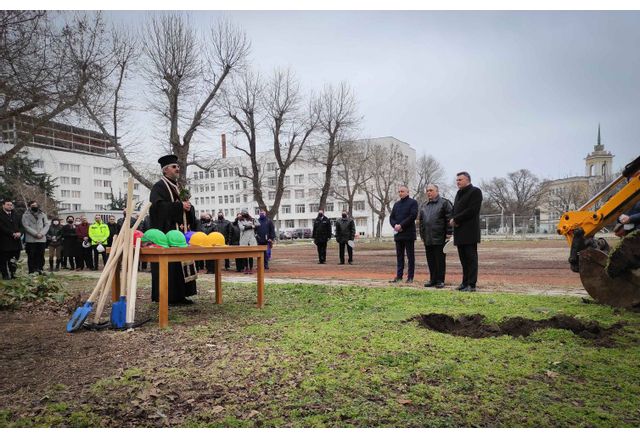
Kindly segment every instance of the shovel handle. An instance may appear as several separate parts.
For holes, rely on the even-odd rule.
[[[94,318],[94,324],[98,324],[104,308],[107,298],[109,295],[109,289],[110,291],[112,281],[116,271],[115,269],[110,271],[107,282],[103,289],[97,304],[96,310]]]
[[[131,273],[131,282],[130,286],[129,295],[127,299],[126,312],[126,323],[131,324],[135,321],[135,306],[137,294],[138,263],[139,259],[141,241],[139,237],[135,244],[135,250],[133,258],[133,269]]]

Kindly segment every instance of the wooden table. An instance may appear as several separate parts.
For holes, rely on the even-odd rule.
[[[257,279],[257,307],[262,309],[264,296],[264,253],[267,249],[267,245],[259,245],[255,246],[198,247],[194,246],[182,248],[175,247],[169,248],[140,248],[140,262],[159,263],[159,327],[164,328],[168,327],[168,263],[173,262],[200,260],[213,260],[222,261],[226,259],[256,257]],[[215,263],[215,284],[216,304],[222,304],[222,296],[221,263]],[[112,301],[118,301],[120,288],[119,281],[120,276],[116,275],[112,287]]]

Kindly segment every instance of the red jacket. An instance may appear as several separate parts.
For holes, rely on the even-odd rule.
[[[82,224],[76,225],[76,234],[81,240],[88,236],[88,232],[89,224],[87,223],[86,225],[81,223]]]

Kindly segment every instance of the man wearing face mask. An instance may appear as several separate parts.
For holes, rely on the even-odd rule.
[[[215,231],[218,231],[216,223],[212,221],[212,216],[208,213],[203,213],[200,217],[197,227],[197,231],[200,231],[208,235],[209,234]],[[196,261],[196,266],[198,270],[202,270],[206,268],[206,274],[212,274],[215,272],[214,261],[209,260],[207,261]]]
[[[217,215],[217,221],[215,221],[217,231],[223,234],[225,240],[225,244],[230,245],[232,231],[231,222],[225,219],[222,211],[219,211]],[[225,258],[225,265],[224,269],[229,271],[230,267],[230,260]]]
[[[15,274],[17,267],[16,263],[20,256],[21,244],[20,240],[22,235],[19,229],[19,220],[17,215],[14,211],[14,206],[11,200],[4,200],[2,204],[2,209],[0,212],[0,272],[4,280],[15,278]]]
[[[54,256],[55,258],[55,271],[59,271],[62,253],[62,226],[58,218],[54,218],[51,223],[46,235],[49,254],[49,271],[54,272]]]
[[[76,234],[78,237],[80,258],[77,270],[83,270],[85,266],[89,269],[93,270],[92,252],[90,239],[88,234],[89,230],[89,224],[87,219],[84,215],[80,217],[80,222],[76,222]]]
[[[66,223],[62,228],[62,236],[63,242],[62,242],[64,257],[69,265],[68,265],[71,270],[75,270],[80,264],[80,251],[77,234],[75,228],[75,218],[71,215],[66,217]],[[63,267],[65,266],[65,262],[63,260]]]
[[[94,223],[90,225],[88,233],[91,241],[91,246],[93,257],[93,270],[98,270],[99,266],[99,254],[102,254],[103,265],[106,265],[107,258],[107,254],[105,250],[110,232],[109,225],[104,224],[100,215],[96,215]],[[102,250],[100,253],[98,246],[102,246]]]
[[[267,245],[270,249],[275,239],[275,228],[273,222],[267,216],[266,211],[260,209],[259,216],[259,224],[256,228],[256,239],[258,245]],[[264,268],[269,269],[268,259],[267,257],[268,253],[266,250],[264,253]]]
[[[312,237],[317,248],[319,264],[326,264],[326,253],[327,243],[331,236],[331,222],[324,214],[324,210],[320,209],[318,212],[318,216],[314,219]]]
[[[44,213],[40,210],[37,202],[32,201],[28,203],[29,209],[22,217],[22,223],[25,230],[25,245],[27,254],[28,266],[28,270],[29,274],[36,272],[42,274],[44,266],[44,255],[46,247],[46,235],[49,228],[49,222]]]
[[[347,243],[354,240],[356,231],[355,224],[352,218],[349,217],[346,211],[343,211],[341,218],[336,221],[335,226],[335,234],[336,240],[339,244],[339,251],[340,265],[344,265],[345,262],[344,257],[345,246],[348,253],[348,264],[352,266],[353,260],[353,248]]]

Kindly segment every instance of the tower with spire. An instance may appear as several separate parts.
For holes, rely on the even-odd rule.
[[[612,176],[612,164],[614,155],[604,149],[604,146],[601,141],[601,135],[600,124],[598,124],[597,144],[594,146],[594,150],[585,157],[585,175],[588,177],[604,177],[605,180]]]

